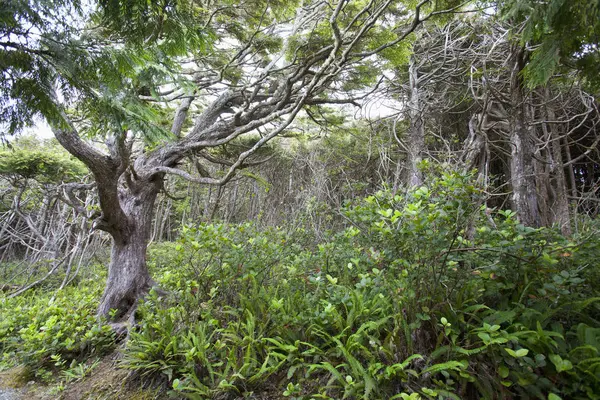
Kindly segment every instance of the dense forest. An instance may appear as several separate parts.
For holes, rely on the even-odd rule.
[[[246,0],[1,0],[0,13],[0,393],[17,398],[112,399],[600,399],[600,1],[596,0]]]

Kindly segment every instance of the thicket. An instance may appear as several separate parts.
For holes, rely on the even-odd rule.
[[[4,298],[0,299],[0,370],[21,364],[26,367],[27,375],[43,381],[51,381],[55,372],[62,373],[63,377],[68,378],[78,372],[83,375],[95,359],[115,349],[115,337],[111,327],[97,320],[95,313],[102,287],[97,284],[97,280],[87,279],[80,282],[80,286],[70,286],[60,291],[56,291],[56,287],[46,287],[12,299]]]
[[[120,366],[134,371],[145,380],[163,384],[173,398],[245,398],[254,395],[296,399],[523,398],[600,398],[600,273],[597,266],[600,248],[594,237],[598,221],[582,220],[578,234],[568,239],[551,228],[532,229],[520,224],[512,211],[491,211],[484,206],[484,195],[469,175],[441,171],[427,179],[428,185],[401,193],[386,190],[347,204],[342,211],[348,227],[316,237],[312,231],[294,228],[258,228],[251,223],[190,225],[183,227],[177,241],[152,244],[148,259],[161,291],[153,290],[137,308],[137,322],[123,346]],[[0,303],[0,343],[4,365],[26,363],[41,375],[55,368],[71,373],[114,345],[115,336],[92,317],[101,291],[98,277],[55,293],[47,288]]]

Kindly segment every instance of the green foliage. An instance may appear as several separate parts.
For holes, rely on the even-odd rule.
[[[598,48],[600,33],[600,2],[593,0],[553,0],[542,3],[530,0],[510,0],[501,2],[505,16],[516,22],[524,22],[521,37],[521,43],[535,44],[537,48],[533,51],[531,60],[524,70],[524,74],[528,79],[528,84],[533,87],[547,82],[552,75],[558,71],[560,67],[564,67],[577,69],[585,79],[589,88],[596,91],[599,87]]]
[[[140,49],[151,43],[157,43],[159,50],[168,56],[177,56],[186,55],[186,52],[204,51],[207,45],[212,39],[212,33],[201,28],[199,24],[208,10],[202,8],[192,1],[182,0],[173,1],[169,0],[147,2],[136,0],[100,0],[98,13],[95,17],[108,34],[116,36]]]
[[[90,367],[79,363],[93,356],[100,355],[114,348],[114,338],[111,328],[107,325],[102,325],[95,316],[101,286],[92,281],[82,282],[81,287],[69,287],[57,293],[30,292],[26,295],[10,299],[6,298],[0,300],[0,351],[2,355],[1,363],[3,367],[21,363],[31,368],[37,376],[43,379],[52,377],[51,369],[68,369],[67,378],[76,379],[78,375],[85,375]]]
[[[173,396],[195,399],[264,395],[276,398],[304,399],[527,398],[597,398],[600,391],[600,297],[596,259],[599,249],[596,241],[577,237],[568,239],[553,230],[524,228],[509,210],[495,213],[482,207],[483,195],[470,176],[447,171],[432,174],[428,185],[401,193],[385,191],[347,205],[343,212],[352,224],[320,241],[304,229],[258,228],[250,223],[237,225],[207,224],[183,227],[177,242],[152,244],[148,255],[157,284],[169,294],[153,291],[140,303],[136,316],[139,324],[131,330],[120,366],[137,372],[142,378],[164,383]],[[44,308],[47,297],[8,300],[3,307],[9,317],[2,321],[2,344],[6,359],[14,357],[32,363],[70,365],[64,377],[75,380],[89,372],[84,362],[95,342],[97,351],[109,347],[111,336],[96,327],[90,313],[99,290],[78,290]],[[70,321],[79,321],[80,334]],[[66,313],[76,302],[78,311]]]
[[[526,228],[518,223],[512,212],[499,212],[492,221],[481,205],[481,193],[469,177],[447,171],[428,185],[400,195],[383,191],[347,207],[345,212],[354,225],[315,246],[315,239],[300,231],[291,233],[280,230],[257,231],[252,225],[204,225],[184,228],[177,244],[160,244],[151,251],[161,284],[175,293],[171,298],[152,293],[140,309],[141,326],[131,334],[122,365],[146,375],[162,376],[175,393],[194,399],[226,395],[242,396],[264,391],[290,398],[493,398],[497,397],[544,398],[560,395],[570,398],[594,398],[599,389],[598,337],[598,292],[589,283],[597,273],[584,268],[592,248],[568,240],[551,230]]]
[[[71,156],[61,147],[56,143],[52,141],[43,141],[30,137],[22,137],[9,146],[0,147],[0,175],[9,176],[16,176],[20,178],[33,179],[45,183],[59,183],[63,181],[71,181],[80,179],[88,172],[83,164]]]
[[[211,32],[201,28],[200,9],[190,2],[102,1],[83,8],[78,0],[13,1],[0,12],[0,69],[4,72],[0,76],[0,102],[4,133],[14,133],[31,124],[35,115],[42,115],[53,127],[64,127],[63,114],[69,109],[85,120],[83,127],[88,134],[104,136],[109,132],[130,130],[152,142],[169,137],[167,127],[163,126],[161,119],[164,110],[139,100],[139,94],[148,94],[148,87],[155,88],[166,80],[179,83],[183,89],[192,85],[185,79],[176,74],[181,68],[176,58],[191,53],[198,54],[209,50],[214,38]]]
[[[72,29],[69,24],[76,25],[74,20],[82,14],[81,6],[79,0],[35,0],[33,1],[17,1],[3,2],[0,11],[0,78],[0,120],[5,124],[2,131],[15,132],[32,123],[34,115],[41,113],[53,120],[58,120],[59,114],[53,96],[54,73],[50,65],[42,60],[50,54],[37,45],[49,37],[56,43],[60,43]],[[70,15],[74,18],[67,22],[63,15]]]

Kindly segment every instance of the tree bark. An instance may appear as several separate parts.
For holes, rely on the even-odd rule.
[[[407,152],[408,175],[406,179],[408,186],[420,186],[422,183],[422,173],[418,166],[422,160],[422,156],[425,144],[425,136],[419,89],[419,79],[417,67],[411,58],[409,66],[409,74],[410,96],[408,107],[409,119],[410,124],[407,136],[406,148]]]
[[[514,208],[521,222],[526,226],[537,227],[541,225],[540,215],[538,209],[538,199],[534,163],[535,145],[527,124],[527,114],[523,90],[524,88],[521,73],[524,66],[524,50],[520,47],[513,51],[513,69],[511,75],[511,105],[512,111],[510,115],[511,171],[511,183],[513,192],[512,199]]]
[[[158,188],[156,184],[148,183],[137,193],[123,193],[121,197],[121,208],[127,217],[126,226],[120,235],[113,235],[111,257],[105,290],[98,309],[98,316],[105,317],[110,315],[111,310],[117,310],[114,319],[125,319],[135,310],[138,300],[152,287],[153,283],[148,271],[146,261],[146,252],[152,224],[153,207],[158,193]]]
[[[562,153],[561,139],[562,133],[560,127],[555,124],[545,122],[542,126],[548,131],[548,136],[551,140],[551,144],[549,152],[551,156],[550,170],[554,177],[552,216],[552,222],[560,227],[562,233],[566,236],[571,236],[571,224],[569,204],[564,163]],[[547,105],[551,98],[551,94],[548,88],[544,88],[544,109],[546,121],[555,121],[557,118],[553,108]]]

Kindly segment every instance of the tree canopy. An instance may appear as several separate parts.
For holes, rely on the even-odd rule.
[[[505,17],[520,25],[518,29],[518,36],[521,43],[532,48],[531,60],[524,71],[531,87],[547,83],[550,78],[562,68],[566,71],[573,70],[578,71],[586,82],[588,88],[598,90],[600,72],[599,68],[600,52],[598,46],[600,35],[600,27],[597,22],[600,18],[600,2],[593,0],[551,0],[542,5],[535,1],[523,0],[501,1]]]

